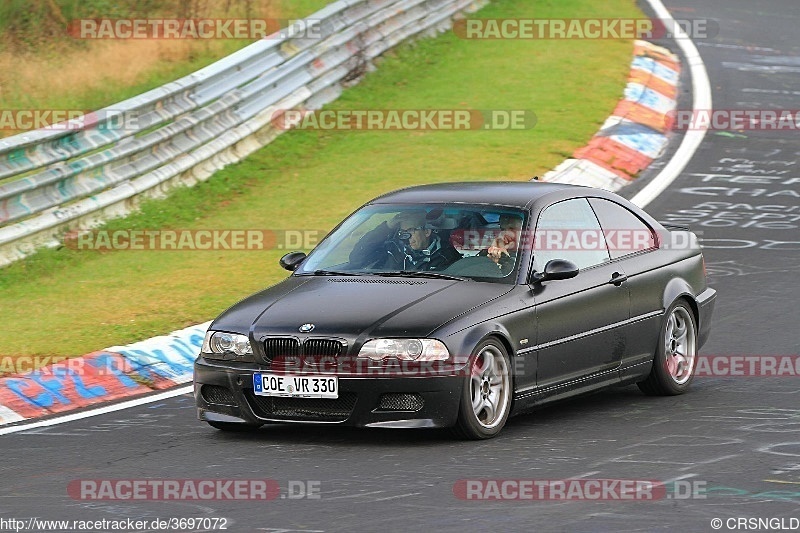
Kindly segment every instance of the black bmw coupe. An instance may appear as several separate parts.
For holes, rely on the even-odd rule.
[[[194,368],[194,387],[199,419],[221,430],[251,430],[268,423],[303,423],[402,428],[451,427],[464,438],[494,437],[511,416],[539,405],[613,385],[637,383],[648,396],[685,393],[692,380],[699,351],[709,334],[716,292],[707,285],[703,256],[694,234],[684,227],[666,227],[618,195],[594,188],[534,182],[474,182],[427,185],[399,190],[371,200],[337,226],[308,256],[298,251],[283,256],[281,265],[293,273],[285,280],[234,305],[212,322]]]

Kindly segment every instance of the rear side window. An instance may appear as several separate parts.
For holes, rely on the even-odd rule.
[[[631,254],[656,248],[656,242],[654,230],[632,212],[626,208],[609,200],[593,198],[589,201],[603,229],[611,258],[616,259]]]
[[[547,262],[553,259],[563,259],[571,261],[581,269],[587,268],[610,261],[609,254],[599,222],[588,202],[584,197],[560,202],[545,209],[539,218],[534,239],[534,259],[538,268],[543,269]]]

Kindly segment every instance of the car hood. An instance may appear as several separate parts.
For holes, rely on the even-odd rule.
[[[411,336],[427,336],[446,322],[511,290],[513,285],[465,281],[458,281],[416,278],[394,278],[375,276],[344,277],[304,276],[292,276],[286,281],[244,300],[221,315],[214,323],[212,329],[240,332],[250,332],[255,340],[271,335],[306,336],[298,331],[302,324],[314,324],[314,330],[307,335],[338,337],[353,340],[370,337]]]

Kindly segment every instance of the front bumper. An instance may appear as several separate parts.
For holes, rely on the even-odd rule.
[[[699,322],[698,349],[703,346],[708,339],[710,333],[717,293],[714,289],[708,288],[697,296]]]
[[[339,398],[335,400],[296,398],[276,398],[257,396],[253,393],[253,372],[270,372],[255,364],[219,362],[205,359],[201,356],[196,361],[194,367],[194,390],[199,420],[260,424],[271,422],[333,424],[361,427],[451,427],[456,422],[464,380],[462,376],[386,377],[351,377],[339,375]],[[421,400],[421,408],[410,410],[381,408],[381,399],[384,394],[401,395],[414,395]],[[203,386],[220,387],[226,391]]]

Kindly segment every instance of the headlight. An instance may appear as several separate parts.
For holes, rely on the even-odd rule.
[[[358,355],[360,357],[365,357],[377,361],[390,358],[396,358],[401,360],[420,361],[443,361],[448,359],[450,354],[445,345],[440,341],[432,339],[373,339],[363,345]]]
[[[243,335],[225,332],[213,331],[207,331],[202,348],[202,353],[212,359],[220,359],[250,361],[254,361],[252,349],[248,337]]]

